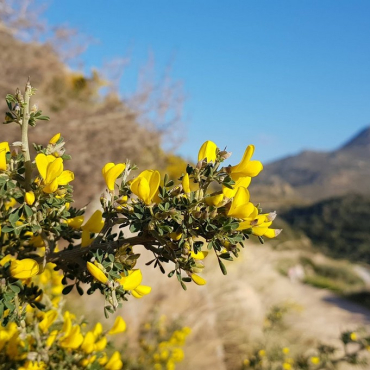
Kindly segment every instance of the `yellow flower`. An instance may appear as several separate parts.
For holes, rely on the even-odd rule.
[[[204,198],[205,203],[209,206],[212,206],[217,207],[221,206],[222,202],[223,202],[224,196],[223,194],[216,194],[214,195],[210,195]]]
[[[82,231],[82,236],[81,247],[85,247],[91,244],[93,238],[90,238],[90,233],[99,233],[102,229],[104,226],[104,221],[102,217],[102,213],[100,210],[96,210],[85,224],[81,227]]]
[[[104,284],[106,284],[109,280],[102,270],[94,264],[90,262],[87,262],[87,268],[91,275],[97,280],[103,283]]]
[[[10,272],[13,277],[17,279],[27,279],[32,277],[38,274],[39,270],[39,266],[37,262],[35,260],[29,259],[25,259],[21,260],[13,260],[11,261]]]
[[[286,370],[291,370],[292,369],[292,365],[290,363],[284,362],[283,365],[283,369]]]
[[[46,312],[43,319],[39,324],[39,327],[42,332],[45,333],[47,332],[49,328],[53,323],[56,319],[58,315],[57,311],[53,310],[49,310],[51,311]]]
[[[81,345],[81,349],[87,354],[89,354],[94,351],[94,346],[96,337],[95,336],[93,333],[94,332],[88,331],[90,332],[87,332]]]
[[[126,324],[122,317],[121,316],[117,316],[115,320],[114,324],[110,330],[109,330],[108,334],[113,335],[124,332],[126,329]]]
[[[132,182],[130,186],[131,191],[137,196],[144,201],[145,205],[150,205],[153,201],[153,199],[157,194],[160,183],[160,174],[158,171],[150,170],[145,170],[136,178]]]
[[[258,351],[258,355],[261,357],[264,357],[266,355],[266,351],[262,349]]]
[[[74,179],[74,173],[67,170],[63,170],[63,160],[60,158],[56,158],[52,155],[46,155],[40,152],[35,159],[37,168],[43,180],[44,186],[43,191],[48,194],[53,193],[57,190],[59,185],[66,185]]]
[[[51,347],[55,340],[58,333],[58,331],[57,330],[53,330],[49,335],[49,336],[46,341],[46,343],[47,347]]]
[[[351,332],[353,333],[350,333],[350,339],[353,341],[357,341],[357,334],[355,332]]]
[[[10,152],[10,150],[8,142],[1,142],[0,145],[0,171],[4,171],[7,169],[6,160],[6,153],[9,152]]]
[[[115,163],[108,163],[103,167],[102,172],[103,176],[105,180],[107,186],[110,191],[113,191],[114,189],[115,182],[120,174],[123,172],[126,167],[125,163],[113,164]]]
[[[217,153],[217,146],[214,142],[210,141],[206,141],[201,147],[198,154],[198,162],[204,160],[206,160],[207,163],[216,161]]]
[[[108,362],[106,364],[104,368],[107,370],[121,370],[123,366],[123,364],[121,360],[120,353],[117,351],[115,351]]]
[[[198,285],[204,285],[206,284],[206,280],[199,276],[193,273],[192,275],[191,273],[191,279]]]
[[[9,341],[10,337],[10,334],[6,331],[2,329],[0,329],[0,351],[4,348],[5,344]]]
[[[57,142],[60,138],[61,134],[59,133],[58,133],[52,137],[49,141],[49,144],[56,144]]]
[[[207,251],[200,251],[197,253],[196,253],[192,251],[191,250],[190,256],[191,254],[191,257],[198,260],[202,260],[207,256],[209,252]]]
[[[35,195],[33,191],[30,191],[25,193],[25,202],[30,206],[32,206],[35,201]]]
[[[84,220],[84,216],[80,215],[66,220],[67,223],[71,228],[76,229],[80,229],[82,224],[83,224]]]
[[[76,326],[72,327],[68,335],[63,338],[60,342],[61,347],[66,348],[72,349],[76,349],[82,344],[83,340],[83,336],[80,332],[80,326],[78,325],[74,325]]]
[[[131,294],[136,298],[141,298],[146,295],[150,293],[151,291],[151,287],[149,286],[139,285],[138,287],[131,291]]]
[[[228,188],[224,186],[223,185],[222,191],[225,197],[230,198],[230,199],[234,197],[235,196],[238,189],[239,188],[241,187],[248,188],[248,185],[249,187],[251,181],[251,177],[240,177],[240,178],[236,180],[234,186],[233,184],[233,189]]]
[[[102,357],[98,359],[98,363],[102,366],[103,366],[108,362],[108,358],[106,354],[104,353],[103,357]]]
[[[181,362],[184,358],[184,351],[180,348],[174,348],[172,352],[172,356],[171,357],[174,362]]]
[[[255,209],[255,206],[250,202],[249,201],[250,197],[249,192],[246,188],[243,187],[239,187],[234,198],[233,199],[231,206],[228,212],[228,216],[243,219],[249,217]]]
[[[249,145],[246,149],[241,161],[238,165],[230,167],[230,172],[231,176],[235,181],[241,177],[254,177],[258,175],[263,168],[262,162],[258,161],[252,161],[250,160],[253,155],[254,151],[254,145]]]
[[[84,359],[80,362],[81,366],[86,367],[91,364],[96,360],[96,355],[94,355],[92,356]]]
[[[121,275],[122,277],[118,281],[122,286],[124,290],[131,291],[131,294],[136,298],[141,298],[145,295],[149,294],[151,290],[151,287],[142,285],[140,285],[143,277],[140,269],[133,269],[128,272],[128,276]]]
[[[7,255],[0,260],[0,265],[3,266],[9,261],[11,261],[17,259],[13,256],[9,254]]]
[[[102,337],[99,341],[94,344],[94,351],[103,351],[105,348],[107,344],[107,340],[106,337]]]
[[[315,356],[314,356],[310,358],[311,363],[315,365],[319,364],[320,362],[320,358]]]
[[[190,185],[189,176],[187,172],[183,177],[182,180],[182,185],[184,193],[189,194],[191,192]]]
[[[282,350],[282,351],[284,354],[288,354],[290,351],[291,350],[287,347],[284,347]]]
[[[103,329],[102,324],[99,322],[97,322],[93,330],[93,333],[96,338],[100,336],[101,333],[102,335]]]
[[[13,198],[12,197],[9,201],[5,202],[5,209],[8,210],[9,208],[13,208],[17,203],[17,201]]]
[[[33,361],[27,361],[24,366],[18,368],[18,370],[42,370],[46,369],[46,365],[44,362],[40,361],[41,362]]]
[[[170,233],[169,235],[171,238],[172,239],[175,241],[177,241],[181,239],[182,235],[181,229],[177,229],[179,230]]]

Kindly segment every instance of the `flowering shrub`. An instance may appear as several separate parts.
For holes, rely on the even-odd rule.
[[[58,132],[46,146],[34,144],[36,155],[31,159],[28,142],[28,127],[48,118],[36,107],[29,103],[34,90],[28,82],[23,95],[18,89],[15,95],[7,95],[6,100],[9,109],[5,116],[5,124],[18,124],[21,129],[21,141],[11,145],[7,142],[0,143],[0,216],[1,220],[0,253],[0,316],[3,327],[0,338],[1,345],[6,354],[3,361],[19,361],[26,369],[53,368],[54,363],[66,362],[88,366],[98,363],[108,369],[119,369],[122,365],[116,353],[109,361],[103,353],[107,340],[100,324],[91,332],[82,333],[81,324],[69,311],[62,313],[58,304],[61,294],[68,295],[74,288],[80,295],[100,292],[104,297],[104,311],[106,318],[131,297],[141,298],[150,293],[151,287],[142,284],[145,280],[140,269],[134,268],[140,256],[135,246],[141,245],[153,253],[153,259],[146,263],[160,269],[165,274],[165,265],[169,266],[168,277],[176,276],[184,290],[187,283],[206,284],[205,279],[199,275],[205,267],[205,259],[210,252],[214,253],[223,274],[227,273],[224,261],[232,261],[238,254],[245,241],[255,235],[262,243],[264,237],[273,238],[281,232],[270,227],[277,213],[265,213],[250,201],[248,187],[251,181],[263,168],[261,162],[252,160],[254,145],[248,146],[239,164],[225,167],[221,163],[232,154],[219,149],[215,143],[207,141],[200,148],[197,165],[184,167],[179,186],[155,170],[145,170],[136,175],[137,168],[128,161],[120,163],[107,163],[101,171],[107,186],[101,198],[102,210],[97,210],[87,219],[84,215],[85,210],[73,208],[73,172],[69,171],[64,139]],[[186,333],[180,332],[152,352],[153,364],[156,368],[169,359],[174,363],[183,356],[175,346]],[[123,329],[121,320],[107,333],[114,334],[116,326]]]
[[[341,346],[337,347],[321,343],[314,347],[295,350],[281,344],[281,334],[283,330],[282,326],[286,313],[294,306],[288,305],[277,305],[272,307],[266,315],[264,325],[265,343],[256,346],[243,361],[241,369],[245,370],[249,369],[262,370],[300,370],[339,369],[341,365],[345,363],[353,366],[357,365],[363,367],[368,364],[369,357],[366,352],[370,351],[370,336],[368,330],[364,328],[360,328],[355,331],[346,331],[342,332],[340,338]],[[274,333],[278,335],[278,343],[271,341],[269,335]]]
[[[86,330],[86,323],[67,310],[62,310],[63,302],[61,298],[63,286],[61,282],[62,276],[54,270],[52,264],[48,264],[43,273],[34,278],[34,282],[52,299],[45,300],[46,308],[43,312],[27,304],[24,325],[17,326],[15,322],[10,322],[4,327],[0,327],[0,369],[40,370],[49,369],[94,369],[117,370],[121,369],[125,361],[125,369],[143,369],[147,368],[166,369],[175,369],[175,364],[182,361],[184,357],[182,347],[185,343],[186,337],[190,333],[190,328],[182,328],[176,325],[172,328],[168,327],[163,316],[158,320],[151,322],[145,322],[142,329],[142,335],[139,341],[141,351],[138,358],[131,358],[126,352],[122,353],[110,350],[109,339],[115,335],[126,331],[126,322],[118,315],[113,325],[109,330],[104,330],[102,323],[97,322],[92,330]],[[108,357],[107,352],[112,352]]]

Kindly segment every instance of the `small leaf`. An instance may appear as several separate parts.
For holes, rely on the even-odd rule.
[[[50,117],[42,115],[38,116],[35,118],[38,120],[50,120]]]
[[[168,275],[169,279],[170,278],[174,275],[175,271],[174,269],[173,271],[171,271]],[[1,318],[1,314],[0,316]]]
[[[1,231],[4,233],[8,233],[13,231],[15,229],[12,227],[8,226],[4,226]]]
[[[63,289],[62,294],[65,295],[69,294],[72,290],[74,286],[75,285],[70,285],[68,286],[67,286]]]
[[[84,293],[84,291],[77,283],[76,287],[77,291],[81,297]]]
[[[17,294],[19,293],[21,289],[16,285],[9,285],[9,287],[13,292]]]
[[[227,275],[227,270],[225,266],[221,260],[219,258],[218,260],[220,267],[221,270],[224,275]]]
[[[28,217],[31,217],[33,215],[33,211],[32,210],[26,203],[24,206],[25,213],[27,218]]]

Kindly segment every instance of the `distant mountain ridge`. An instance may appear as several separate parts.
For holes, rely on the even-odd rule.
[[[287,157],[266,165],[260,175],[252,184],[254,194],[263,201],[265,199],[273,199],[277,197],[282,201],[292,203],[310,203],[327,198],[352,193],[370,195],[370,126],[362,130],[338,149],[330,152],[303,151],[297,155]]]

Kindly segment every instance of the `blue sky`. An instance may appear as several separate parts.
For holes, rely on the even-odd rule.
[[[248,144],[256,144],[255,158],[266,162],[307,149],[332,150],[370,123],[370,2],[353,0],[269,0],[231,0],[227,1],[203,0],[147,0],[135,1],[113,0],[108,1],[88,0],[53,0],[44,15],[50,24],[64,23],[77,28],[97,40],[83,55],[86,70],[97,67],[114,58],[130,54],[131,61],[122,80],[121,92],[124,97],[135,90],[139,68],[145,64],[150,50],[154,53],[157,78],[161,76],[169,63],[173,61],[172,77],[183,82],[186,95],[184,114],[186,125],[184,133],[187,139],[178,150],[179,154],[195,160],[200,146],[205,140],[213,140],[221,147],[228,146],[237,162]]]

